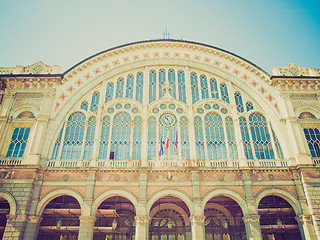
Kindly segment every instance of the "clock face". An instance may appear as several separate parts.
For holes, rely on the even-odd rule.
[[[165,127],[171,127],[175,126],[175,125],[177,121],[176,117],[171,113],[165,113],[161,115],[159,119],[161,125]]]

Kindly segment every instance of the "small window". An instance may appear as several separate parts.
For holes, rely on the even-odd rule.
[[[86,111],[88,110],[88,102],[87,101],[83,101],[81,104],[80,108]]]
[[[301,119],[317,119],[314,114],[313,114],[309,112],[304,112],[300,114],[299,117]]]
[[[34,114],[30,111],[25,111],[21,113],[16,117],[19,118],[35,118]]]
[[[6,157],[22,157],[24,153],[26,145],[30,131],[30,128],[15,128],[12,136],[8,151]]]
[[[110,155],[109,159],[115,159],[115,152],[110,152]]]

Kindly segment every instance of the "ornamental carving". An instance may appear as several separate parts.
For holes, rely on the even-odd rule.
[[[150,217],[148,216],[135,216],[136,225],[137,224],[148,224],[150,219]]]
[[[197,215],[195,216],[191,216],[189,219],[192,224],[199,223],[204,223],[206,218],[205,216]]]
[[[246,223],[251,223],[258,222],[259,224],[260,220],[260,215],[249,215],[242,217],[242,218],[245,224]]]
[[[299,215],[295,217],[295,219],[299,224],[299,222],[303,223],[304,222],[308,222],[312,221],[311,215]]]
[[[27,215],[7,215],[7,221],[16,222],[26,222],[28,217]]]
[[[42,217],[36,216],[28,216],[27,218],[27,222],[32,223],[40,223],[42,221]]]

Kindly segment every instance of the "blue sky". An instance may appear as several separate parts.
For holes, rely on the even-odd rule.
[[[0,0],[0,44],[0,66],[5,67],[20,65],[30,65],[38,61],[42,61],[49,65],[60,65],[63,72],[84,59],[98,52],[120,45],[136,41],[162,38],[166,27],[170,33],[170,38],[181,39],[203,43],[218,47],[234,53],[252,62],[270,73],[274,66],[284,67],[292,62],[300,66],[320,68],[320,1],[304,0],[176,0],[89,0],[57,0],[51,1],[19,0]]]

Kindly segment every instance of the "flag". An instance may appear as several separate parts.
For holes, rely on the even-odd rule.
[[[163,154],[163,147],[162,142],[162,138],[161,136],[160,147],[159,156],[160,158]]]
[[[175,145],[175,154],[178,154],[178,134],[176,131],[176,137],[174,145]]]
[[[168,149],[169,147],[169,130],[167,136],[167,137],[165,145],[165,149]]]

